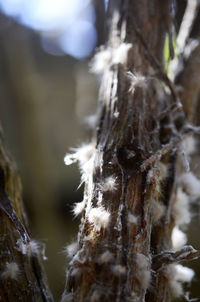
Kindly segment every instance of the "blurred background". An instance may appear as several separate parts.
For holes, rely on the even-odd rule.
[[[46,255],[48,259],[44,264],[46,268],[50,287],[57,302],[64,288],[67,260],[63,250],[65,246],[75,240],[79,222],[71,216],[72,203],[82,201],[83,187],[77,190],[80,180],[78,169],[76,165],[65,167],[63,159],[66,153],[70,151],[70,147],[77,147],[83,142],[89,142],[93,131],[87,126],[86,117],[95,113],[98,95],[98,80],[88,72],[88,63],[94,52],[95,48],[103,44],[105,40],[105,17],[107,1],[93,0],[0,0],[0,117],[9,150],[15,157],[22,179],[24,201],[28,214],[33,237],[46,244]],[[199,241],[196,237],[200,225],[198,215],[196,215],[189,231],[189,242],[198,248]],[[192,286],[192,296],[198,297],[198,285],[200,273],[200,268],[196,266],[197,276]],[[198,261],[192,263],[193,268]]]

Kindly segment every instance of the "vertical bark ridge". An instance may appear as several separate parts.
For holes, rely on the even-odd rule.
[[[164,41],[170,27],[170,1],[126,0],[128,1],[110,1],[108,11],[110,26],[109,38],[106,47],[111,53],[111,59],[105,67],[103,72],[99,98],[101,111],[97,133],[95,151],[95,162],[103,154],[99,166],[93,168],[93,174],[88,177],[94,185],[85,187],[86,207],[82,220],[82,228],[78,251],[75,255],[70,264],[65,291],[63,295],[63,301],[82,301],[86,302],[103,301],[170,301],[172,293],[167,279],[162,270],[156,272],[151,269],[151,256],[171,248],[171,234],[174,222],[171,212],[172,211],[176,156],[176,148],[157,156],[152,164],[143,169],[140,168],[146,160],[160,150],[176,136],[177,131],[174,121],[173,110],[167,110],[178,100],[169,79],[164,73],[163,62],[163,51]],[[95,227],[96,221],[91,221],[90,214],[93,209],[102,207],[110,213],[110,221],[108,225],[99,229]],[[131,43],[127,51],[127,60],[119,59],[117,63],[115,50],[123,46]],[[116,180],[116,187],[105,192],[103,185],[110,176]],[[160,218],[156,218],[156,212],[159,205],[163,212]],[[165,167],[166,175],[161,175],[161,165]],[[166,82],[171,87],[166,88]],[[107,252],[108,257],[102,257]],[[169,113],[163,116],[164,111]],[[88,193],[91,188],[92,192]]]

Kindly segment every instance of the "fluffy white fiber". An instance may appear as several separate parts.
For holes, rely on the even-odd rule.
[[[190,155],[194,153],[196,149],[196,141],[193,136],[188,136],[183,140],[181,148],[184,149],[185,153],[188,155]]]
[[[100,185],[101,190],[105,192],[108,191],[114,191],[118,188],[117,187],[116,177],[115,177],[111,175],[112,176],[110,176],[106,178],[105,178],[104,182]]]
[[[193,270],[190,268],[183,266],[179,264],[178,263],[175,267],[176,269],[176,278],[178,281],[185,282],[191,282],[195,274]]]
[[[126,269],[125,266],[118,264],[117,265],[113,265],[112,268],[112,272],[113,270],[114,275],[118,276],[123,275],[126,273]]]
[[[172,234],[172,245],[173,249],[178,250],[178,249],[183,247],[187,242],[187,238],[186,234],[181,231],[176,225],[173,229]]]
[[[64,250],[69,258],[72,258],[75,254],[76,253],[78,248],[78,243],[76,242],[74,242],[70,244],[65,247]]]
[[[172,291],[174,296],[177,297],[183,295],[183,290],[182,283],[186,282],[189,283],[191,282],[193,277],[194,277],[194,271],[191,269],[183,266],[179,264],[169,264],[165,269],[165,275],[167,278]]]
[[[75,148],[71,150],[75,152],[71,154],[66,154],[64,161],[66,165],[70,165],[73,163],[77,162],[79,163],[79,167],[82,175],[81,180],[81,185],[83,182],[87,182],[89,176],[93,175],[94,163],[95,154],[96,150],[93,143],[89,144],[87,144],[83,145],[78,148]]]
[[[6,262],[4,270],[1,274],[2,275],[0,275],[2,279],[10,279],[17,280],[18,277],[20,272],[19,268],[17,263],[13,262]]]
[[[137,252],[136,261],[137,265],[139,269],[138,268],[137,278],[140,283],[140,284],[143,289],[147,289],[149,285],[151,277],[151,274],[149,268],[149,260],[144,254],[138,253]]]
[[[187,194],[186,195],[180,187],[177,191],[176,200],[173,207],[173,216],[175,220],[175,222],[178,226],[190,223],[191,219],[191,217],[189,205],[189,198]]]
[[[104,209],[104,208],[100,206],[100,207],[93,208],[89,211],[88,216],[88,220],[96,229],[96,230],[100,231],[102,227],[103,228],[107,228],[108,225],[110,221],[110,213]]]
[[[180,176],[179,181],[179,183],[182,188],[184,192],[193,198],[196,198],[200,196],[200,180],[191,172],[187,173],[184,173]]]
[[[127,71],[127,75],[130,81],[130,83],[129,92],[134,93],[136,87],[145,88],[147,84],[147,79],[146,77],[142,75],[137,73],[133,73],[129,71],[128,73]]]
[[[18,239],[20,240],[17,240],[17,249],[23,254],[28,256],[29,257],[39,254],[39,247],[40,249],[39,243],[34,240],[32,240],[29,242],[25,244],[22,239]]]
[[[94,145],[92,144],[83,144],[83,145],[77,148],[74,148],[71,150],[75,152],[71,154],[66,154],[64,161],[66,165],[70,165],[78,160],[81,166],[85,164],[90,158],[92,155],[94,151]]]
[[[75,217],[79,215],[84,211],[86,203],[85,198],[83,201],[75,204],[73,208],[73,213]]]
[[[158,223],[165,213],[166,208],[165,205],[163,205],[160,201],[153,199],[151,203],[151,210],[152,220],[154,224]]]
[[[98,263],[100,264],[107,263],[113,260],[113,254],[107,250],[108,251],[106,251],[102,254],[99,256]]]
[[[138,217],[129,212],[128,215],[128,223],[129,225],[133,225],[137,224],[138,218]]]
[[[101,47],[99,51],[94,57],[91,64],[90,68],[91,72],[99,74],[101,74],[107,69],[114,64],[125,64],[127,59],[127,55],[129,50],[132,46],[132,44],[125,43],[121,43],[119,46],[114,48],[110,47],[107,48]]]

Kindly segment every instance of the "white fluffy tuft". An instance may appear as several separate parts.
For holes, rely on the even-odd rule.
[[[160,202],[154,199],[153,198],[151,205],[151,209],[152,219],[153,223],[158,223],[160,219],[164,216],[166,209],[165,205],[164,205]]]
[[[94,73],[99,74],[103,73],[105,69],[107,69],[110,64],[111,60],[112,53],[111,48],[104,49],[102,46],[99,51],[99,52],[96,53],[90,65],[90,71]]]
[[[114,275],[118,276],[123,275],[126,273],[126,269],[125,266],[118,264],[117,265],[113,265],[112,268],[112,272],[113,270]]]
[[[138,218],[138,217],[129,212],[128,215],[128,223],[129,225],[133,225],[137,224]]]
[[[151,277],[151,275],[149,267],[149,260],[144,254],[138,253],[137,252],[136,261],[138,262],[136,262],[139,269],[138,268],[137,278],[140,283],[140,284],[143,289],[147,289],[149,285]]]
[[[167,266],[164,271],[164,274],[167,279],[169,283],[169,285],[171,289],[173,296],[178,297],[182,295],[183,294],[183,290],[181,282],[178,281],[176,277],[176,271],[175,264],[171,264]]]
[[[103,228],[107,228],[108,225],[110,221],[110,213],[104,209],[104,208],[100,206],[100,207],[93,208],[89,211],[88,216],[88,220],[96,229],[96,230],[100,231],[102,227]]]
[[[81,178],[81,184],[88,181],[89,177],[92,176],[94,168],[95,168],[94,163],[95,156],[96,152],[96,150],[93,143],[89,144],[80,146],[82,147],[71,149],[75,152],[72,154],[67,154],[64,159],[66,165],[69,165],[78,161],[80,170],[82,175]]]
[[[176,200],[173,206],[173,216],[177,225],[181,225],[190,223],[191,219],[190,211],[189,206],[189,197],[179,188],[177,192],[176,199]]]
[[[182,186],[183,191],[187,193],[189,195],[194,198],[196,198],[200,196],[200,181],[193,173],[189,172],[190,173],[185,173],[180,176],[179,181],[181,188]]]
[[[22,239],[18,239],[17,242],[17,250],[19,250],[23,255],[27,255],[29,257],[34,256],[39,254],[39,249],[40,247],[38,242],[34,240],[29,240],[31,241],[25,244]]]
[[[121,43],[119,47],[113,49],[112,64],[126,64],[127,59],[127,55],[129,50],[132,46],[132,44],[128,43]]]
[[[98,114],[96,114],[98,113],[87,116],[84,120],[86,124],[90,129],[94,129],[97,125],[98,119]]]
[[[113,48],[111,47],[106,48],[101,47],[99,52],[95,54],[95,55],[91,63],[90,70],[92,72],[97,74],[101,74],[107,69],[114,64],[126,64],[128,51],[132,46],[132,44],[125,43],[121,43],[118,47]]]
[[[193,136],[187,136],[182,142],[182,149],[184,149],[185,153],[188,155],[190,155],[194,153],[196,149],[196,141]]]
[[[116,110],[113,114],[115,118],[118,118],[119,116],[119,112],[117,111]]]
[[[173,249],[177,250],[182,247],[187,243],[187,238],[186,234],[181,231],[176,225],[173,229],[172,234],[172,238],[171,236],[172,241],[172,245]]]
[[[165,275],[168,280],[170,286],[174,296],[177,297],[183,295],[183,290],[182,283],[185,282],[189,283],[192,279],[194,276],[194,271],[191,269],[183,266],[179,264],[169,264],[165,269]]]
[[[94,145],[92,144],[84,144],[78,148],[74,148],[71,150],[75,152],[72,154],[66,154],[64,161],[66,165],[71,165],[71,164],[76,162],[79,161],[80,165],[83,166],[91,157],[94,151]]]
[[[73,213],[75,217],[79,215],[83,212],[85,208],[86,202],[84,199],[83,201],[75,204],[73,208]]]
[[[134,93],[136,87],[145,88],[146,88],[147,83],[147,79],[146,77],[142,75],[137,73],[133,73],[129,71],[128,73],[127,71],[127,75],[130,81],[130,83],[129,92]]]
[[[160,173],[159,178],[161,181],[165,179],[168,175],[168,165],[161,162],[159,162],[158,167]]]
[[[4,279],[10,279],[17,280],[18,277],[20,272],[19,268],[17,263],[13,262],[6,262],[4,270],[1,274],[1,278]]]
[[[109,251],[108,250],[106,251],[102,254],[99,256],[98,263],[100,264],[107,263],[113,260],[113,254]]]
[[[103,192],[110,191],[115,191],[117,188],[116,177],[112,176],[108,176],[110,177],[107,177],[104,181],[100,186],[100,187]]]
[[[190,268],[183,266],[179,264],[178,264],[175,266],[176,270],[176,278],[178,281],[185,282],[189,282],[187,283],[191,282],[195,274],[194,270],[193,270]]]
[[[72,258],[74,256],[78,249],[78,243],[76,242],[74,242],[68,245],[64,248],[64,252],[66,252],[67,256],[67,257]]]

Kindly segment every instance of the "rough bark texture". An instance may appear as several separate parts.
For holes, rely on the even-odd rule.
[[[111,26],[110,36],[107,47],[114,48],[120,47],[121,43],[132,43],[128,55],[127,64],[113,64],[104,72],[100,92],[100,100],[101,112],[96,144],[97,158],[103,153],[101,165],[93,171],[94,185],[86,184],[85,194],[87,198],[86,213],[82,221],[81,233],[79,243],[79,251],[72,261],[69,271],[66,288],[66,301],[119,301],[170,301],[171,295],[166,279],[161,272],[151,271],[151,256],[171,248],[171,232],[174,224],[170,209],[173,201],[171,192],[173,188],[176,153],[168,150],[164,156],[159,155],[159,150],[162,150],[164,144],[168,144],[175,135],[176,129],[173,118],[166,109],[178,105],[175,93],[170,85],[171,94],[166,93],[163,86],[163,82],[170,84],[163,70],[163,49],[164,41],[170,25],[170,1],[111,1],[109,9]],[[98,230],[88,221],[88,211],[90,202],[93,207],[101,206],[110,212],[111,220],[107,228]],[[103,192],[99,186],[109,175],[117,179],[117,189],[109,192]],[[158,201],[167,208],[159,224],[154,221],[154,205]],[[163,163],[171,164],[164,185],[159,178],[160,174],[159,160],[162,156]],[[101,255],[108,250],[114,258],[100,264]],[[131,215],[137,218],[137,223],[131,223]],[[135,72],[131,79],[128,75],[127,71]],[[151,273],[151,284],[148,292],[149,281]],[[137,80],[141,75],[143,78]],[[134,75],[136,79],[134,84]]]
[[[63,301],[82,301],[86,302],[103,301],[172,301],[173,290],[165,270],[168,264],[184,260],[186,249],[192,259],[198,257],[199,251],[194,252],[191,246],[177,252],[181,257],[176,258],[169,252],[172,248],[171,238],[172,230],[175,225],[175,218],[173,214],[173,208],[176,201],[176,178],[181,172],[181,165],[178,153],[179,143],[193,129],[186,127],[185,115],[182,110],[175,87],[164,72],[163,61],[163,48],[166,35],[170,37],[172,17],[171,12],[171,1],[147,0],[133,1],[110,1],[108,11],[110,28],[109,37],[106,47],[112,54],[112,49],[119,49],[123,43],[130,43],[126,63],[122,60],[117,62],[114,52],[110,62],[105,67],[103,74],[99,97],[101,110],[97,133],[93,171],[86,181],[85,194],[86,206],[82,219],[78,238],[79,248],[71,262],[67,277],[66,289],[63,295]],[[187,81],[186,90],[189,89],[188,94],[180,94],[188,117],[192,122],[192,115],[187,104],[193,104],[197,97],[198,84]],[[96,217],[93,221],[90,214],[93,209],[104,209],[110,213],[110,220],[108,225],[100,227],[96,226]],[[109,176],[116,180],[116,188],[103,189]],[[175,81],[184,85],[185,76],[179,72]],[[194,66],[195,62],[189,60],[184,66],[186,72]],[[196,52],[200,51],[197,46],[193,51],[197,61]],[[161,208],[162,214],[157,214]]]
[[[15,301],[38,301],[52,301],[52,298],[47,286],[44,272],[40,262],[40,257],[38,247],[31,239],[29,234],[25,212],[23,207],[22,198],[21,183],[16,168],[15,164],[5,148],[1,131],[0,136],[0,239],[0,301],[4,302]],[[31,241],[34,245],[29,245]]]
[[[167,268],[172,264],[186,260],[196,259],[200,255],[200,251],[188,246],[173,252],[171,236],[176,220],[173,207],[176,203],[177,179],[183,169],[180,158],[180,143],[187,135],[200,130],[187,124],[186,115],[190,122],[194,120],[195,110],[199,95],[200,87],[198,81],[192,81],[189,76],[199,78],[199,40],[194,43],[195,47],[190,47],[190,52],[180,57],[174,82],[177,86],[182,86],[183,90],[177,90],[164,71],[163,62],[163,48],[166,35],[171,39],[171,24],[172,20],[170,0],[114,0],[109,2],[108,15],[109,33],[106,47],[109,57],[104,65],[99,101],[99,120],[95,142],[88,166],[82,165],[83,179],[86,183],[84,198],[85,206],[78,236],[78,249],[69,266],[65,291],[62,298],[63,302],[131,301],[166,302],[171,301],[173,293],[171,282],[172,275],[167,274]],[[0,295],[1,301],[52,301],[45,282],[39,258],[38,249],[33,245],[27,230],[27,225],[21,200],[21,185],[14,165],[4,148],[1,138],[0,143],[0,211],[1,259],[0,268],[1,272]],[[10,263],[15,264],[12,271],[7,271]],[[180,105],[179,96],[183,104],[184,114]],[[184,40],[189,48],[188,39]],[[73,155],[69,161],[74,162]]]

